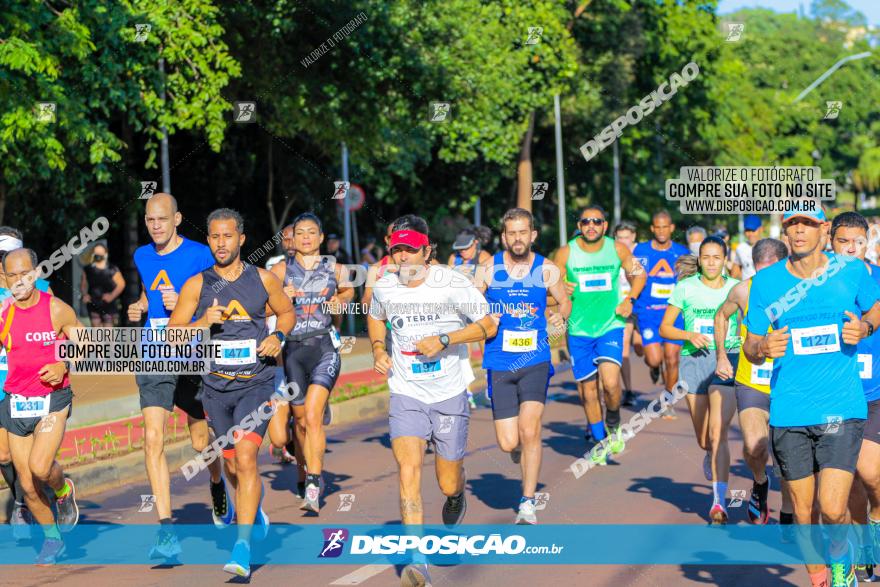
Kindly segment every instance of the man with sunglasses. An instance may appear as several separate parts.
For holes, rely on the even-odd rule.
[[[872,335],[880,320],[880,289],[858,258],[822,252],[829,228],[823,209],[809,200],[797,209],[783,215],[783,228],[791,247],[791,256],[754,275],[745,320],[747,335],[743,351],[750,363],[761,364],[768,358],[774,359],[771,379],[770,426],[771,447],[784,479],[788,482],[797,525],[810,525],[814,500],[819,504],[821,518],[831,540],[826,554],[830,563],[832,587],[855,585],[852,551],[846,535],[850,520],[847,506],[868,412],[859,373],[857,343]],[[813,559],[806,566],[813,586],[828,585],[827,568]],[[804,554],[815,552],[807,531],[797,532],[797,540]]]
[[[592,437],[598,443],[604,444],[606,436],[610,436],[609,447],[614,454],[624,450],[625,442],[620,431],[620,410],[621,396],[620,373],[622,362],[624,326],[645,283],[645,272],[627,247],[606,236],[607,224],[604,211],[599,205],[589,205],[582,211],[579,221],[580,234],[559,250],[554,261],[566,277],[566,291],[572,298],[572,308],[568,329],[568,345],[575,377]],[[630,296],[621,301],[618,284],[621,266],[623,267],[631,284]],[[591,450],[592,464],[605,465],[607,453],[603,450]],[[598,380],[600,376],[605,394],[606,416],[603,424],[602,407],[598,393]]]

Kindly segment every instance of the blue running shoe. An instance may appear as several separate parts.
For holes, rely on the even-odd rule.
[[[225,572],[246,578],[250,577],[250,546],[246,540],[238,540],[235,544],[232,552],[232,556],[230,560],[223,568]]]

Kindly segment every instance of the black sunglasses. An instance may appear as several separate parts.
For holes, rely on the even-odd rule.
[[[599,226],[605,223],[605,219],[595,218],[582,218],[578,220],[580,225],[587,225],[591,224]]]

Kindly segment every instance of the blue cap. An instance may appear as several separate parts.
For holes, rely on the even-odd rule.
[[[815,209],[804,211],[798,210],[799,207],[804,208],[808,206],[797,206],[797,202],[796,204],[795,209],[784,213],[782,221],[783,223],[792,218],[799,217],[808,218],[820,222],[826,222],[827,220],[824,210],[820,204],[814,207]],[[810,204],[808,200],[805,204]]]
[[[751,214],[744,217],[744,230],[749,231],[753,231],[757,230],[761,227],[762,223],[760,217],[756,215]]]

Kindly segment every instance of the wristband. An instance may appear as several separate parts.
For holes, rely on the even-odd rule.
[[[275,330],[272,334],[278,338],[279,342],[283,343],[285,340],[285,335],[279,330]]]
[[[486,330],[478,320],[477,322],[473,322],[482,330],[483,336],[483,337],[485,340],[488,336],[488,334]]]
[[[375,350],[375,345],[379,344],[382,345],[383,348],[386,348],[386,346],[384,342],[382,341],[373,341],[372,344],[373,350]]]

